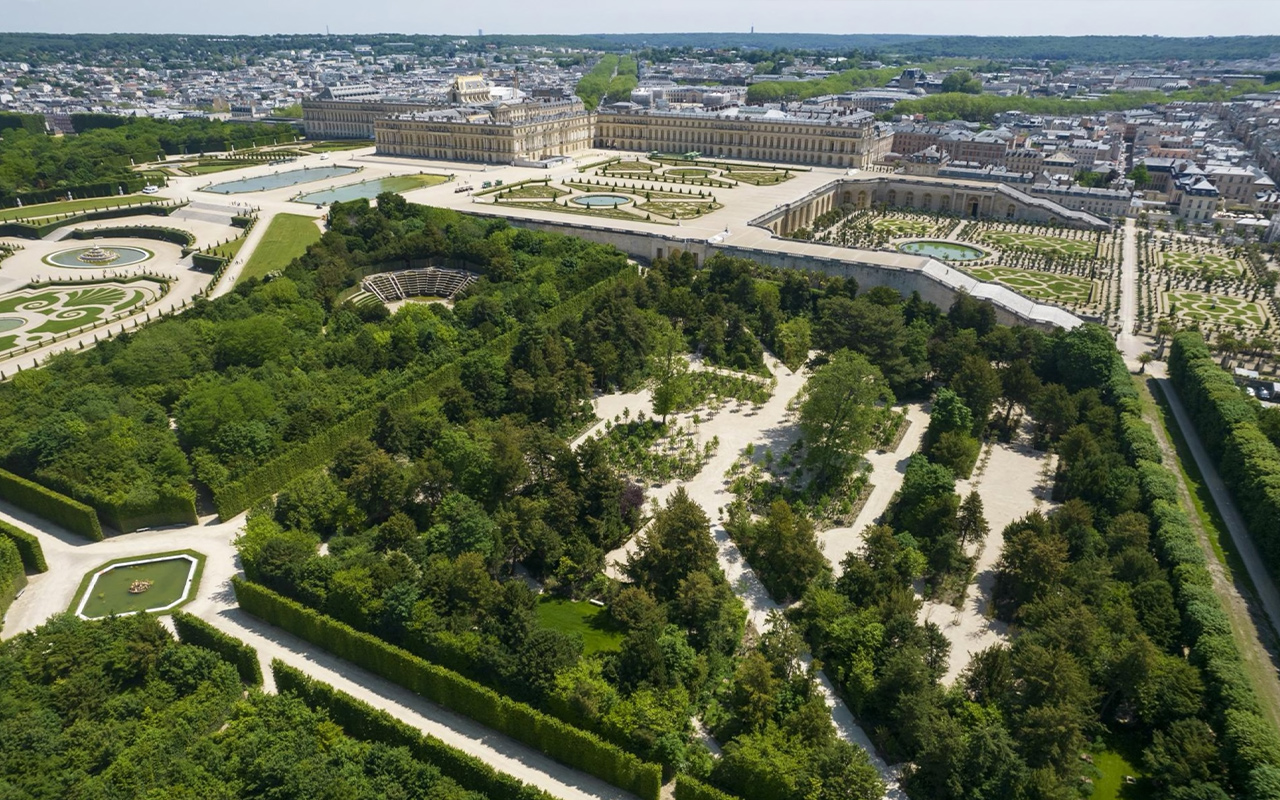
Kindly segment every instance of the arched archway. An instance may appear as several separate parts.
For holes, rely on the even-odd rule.
[[[897,199],[896,190],[890,189],[886,196],[886,201],[887,205],[892,206],[897,206]]]
[[[914,207],[915,203],[915,199],[914,192],[907,192],[905,199],[905,207]]]
[[[1006,214],[1006,218],[1011,220],[1015,218],[1016,212],[1016,208],[1014,204],[1009,204],[1007,208]]]
[[[931,193],[925,193],[922,197],[921,208],[926,211],[931,211],[933,206],[933,197]]]
[[[864,209],[868,207],[868,199],[867,192],[864,190],[859,192],[857,200],[857,209]]]
[[[943,195],[940,199],[940,211],[944,212],[950,212],[951,208],[951,195]]]

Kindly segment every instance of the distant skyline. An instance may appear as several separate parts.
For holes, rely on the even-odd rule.
[[[219,34],[323,33],[327,25],[334,34],[397,33],[474,35],[480,28],[489,34],[722,32],[733,31],[834,33],[892,33],[934,35],[1093,35],[1225,36],[1280,34],[1280,0],[1072,0],[1063,3],[1038,0],[652,0],[624,4],[606,0],[473,0],[463,3],[434,0],[369,0],[355,5],[348,0],[271,0],[251,5],[236,3],[193,3],[188,10],[171,0],[0,0],[0,16],[7,31],[65,33],[170,33]]]

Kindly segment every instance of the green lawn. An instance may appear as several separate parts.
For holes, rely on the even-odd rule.
[[[580,635],[584,643],[584,653],[588,655],[596,652],[620,650],[624,636],[606,609],[581,600],[577,602],[561,599],[543,599],[537,604],[536,613],[540,623],[546,627],[567,633]]]
[[[289,214],[279,214],[272,221],[267,231],[240,275],[238,282],[245,281],[256,277],[260,278],[273,271],[282,269],[305,252],[309,245],[319,240],[322,233],[313,217]]]
[[[208,163],[182,167],[182,171],[190,175],[199,175],[212,174],[255,166],[260,166],[267,162],[230,162],[226,163]]]
[[[0,222],[22,219],[35,219],[54,216],[72,212],[97,210],[107,208],[147,204],[164,199],[151,195],[136,194],[130,195],[65,201],[27,206],[20,208],[11,208],[0,211]]]
[[[361,140],[348,140],[344,141],[322,141],[310,143],[308,150],[321,153],[327,152],[351,150],[374,146],[373,141]]]
[[[1132,739],[1119,735],[1110,735],[1105,739],[1106,749],[1092,752],[1093,766],[1101,773],[1094,778],[1094,787],[1090,800],[1146,800],[1152,796],[1149,783],[1143,779],[1144,773],[1134,764],[1140,757],[1139,745]],[[1125,776],[1133,776],[1138,782],[1131,784],[1124,782]]]

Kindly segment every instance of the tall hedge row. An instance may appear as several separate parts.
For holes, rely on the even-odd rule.
[[[352,737],[363,740],[380,742],[409,749],[415,758],[433,765],[464,788],[497,800],[554,800],[552,795],[493,768],[483,761],[415,728],[387,713],[317,680],[277,659],[272,659],[271,670],[278,692],[292,692],[310,706],[324,711]]]
[[[0,469],[0,497],[18,507],[42,517],[92,541],[100,541],[104,538],[98,516],[94,509],[85,504],[7,471]]]
[[[48,568],[39,540],[35,536],[8,523],[0,521],[0,536],[12,542],[16,548],[26,571],[37,573],[47,572]]]
[[[736,797],[684,774],[677,774],[675,782],[674,796],[675,800],[740,800]]]
[[[125,500],[118,502],[105,501],[93,503],[104,521],[123,533],[133,532],[142,528],[170,525],[193,525],[198,523],[194,491],[185,487],[167,491],[162,489],[156,496],[141,500]]]
[[[1205,341],[1195,332],[1183,332],[1174,337],[1169,362],[1171,379],[1206,449],[1218,463],[1221,478],[1232,494],[1254,541],[1273,576],[1280,576],[1280,452],[1258,427],[1254,408],[1235,384],[1231,376],[1214,362]]]
[[[129,237],[150,239],[172,243],[184,247],[193,245],[196,241],[193,235],[183,230],[169,227],[137,225],[128,225],[112,227],[91,229],[77,229],[70,232],[67,237],[78,240],[86,240],[98,238],[122,238]]]
[[[263,677],[256,649],[240,640],[221,631],[199,617],[180,611],[173,611],[172,618],[177,634],[182,642],[211,650],[237,669],[242,681],[247,685],[258,686],[262,684]]]
[[[117,208],[83,212],[38,223],[20,222],[10,222],[0,223],[0,236],[10,236],[29,239],[41,239],[60,228],[86,221],[141,215],[169,216],[174,210],[186,205],[182,203],[173,205],[141,204]]]
[[[15,544],[8,538],[0,537],[0,621],[2,621],[5,613],[17,594],[26,584],[27,579],[22,559]]]
[[[371,436],[377,417],[379,404],[375,403],[259,466],[238,480],[217,489],[214,493],[214,502],[220,516],[224,521],[246,510],[259,501],[274,494],[301,475],[328,465],[335,450],[347,440]],[[460,369],[456,361],[426,373],[410,374],[379,403],[395,410],[408,410],[419,406],[460,377]],[[638,280],[638,272],[626,270],[587,289],[543,315],[542,321],[550,326],[584,312],[591,301],[614,286]],[[517,344],[519,330],[515,329],[492,340],[484,348],[504,358]]]
[[[1275,796],[1269,789],[1273,772],[1280,764],[1280,739],[1261,715],[1259,702],[1231,633],[1230,621],[1217,595],[1201,544],[1178,500],[1177,478],[1166,468],[1152,460],[1131,457],[1138,472],[1144,507],[1152,521],[1153,541],[1157,556],[1171,573],[1175,597],[1182,621],[1184,641],[1190,645],[1189,660],[1202,671],[1212,724],[1220,737],[1233,782],[1247,800],[1273,800]],[[1121,438],[1129,454],[1141,452],[1147,436],[1128,425],[1121,425]]]
[[[589,732],[583,731],[525,704],[513,700],[442,667],[430,663],[410,653],[317,612],[257,584],[234,578],[233,585],[239,604],[245,611],[346,659],[378,675],[524,743],[565,764],[581,770],[647,800],[657,800],[661,790],[662,766],[648,763]]]

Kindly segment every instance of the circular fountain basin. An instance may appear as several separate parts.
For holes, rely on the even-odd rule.
[[[151,259],[154,254],[142,248],[129,246],[99,245],[99,246],[75,248],[54,253],[44,258],[45,263],[59,267],[85,269],[128,266],[138,264]]]
[[[898,249],[902,252],[910,254],[931,257],[947,261],[971,261],[983,258],[988,254],[983,250],[969,245],[946,241],[934,240],[916,240],[898,245]]]

